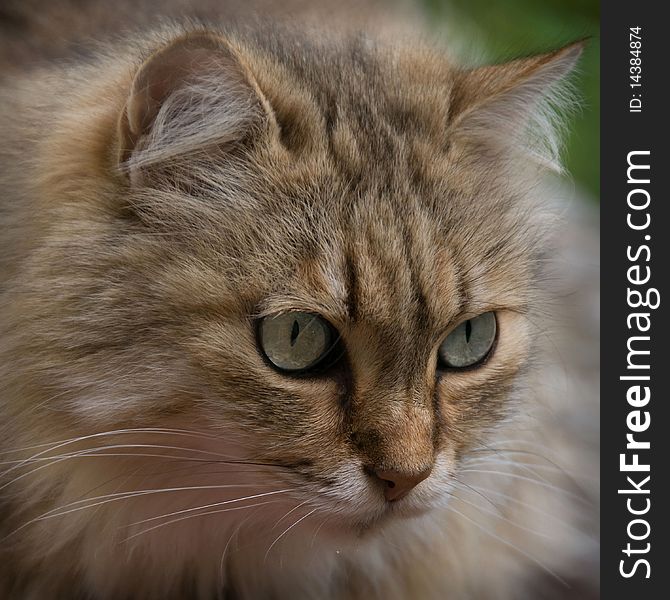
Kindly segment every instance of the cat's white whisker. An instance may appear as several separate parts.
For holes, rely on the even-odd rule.
[[[277,502],[275,499],[267,501],[246,505],[214,510],[195,514],[190,514],[158,524],[154,526],[144,529],[121,540],[120,543],[125,543],[133,539],[169,525],[189,519],[202,517],[217,514],[241,510],[245,510],[251,508],[268,505]],[[195,511],[206,507],[197,507],[199,508],[189,509]],[[132,524],[124,527],[130,527]]]
[[[554,521],[562,526],[570,529],[581,536],[586,537],[594,541],[598,541],[594,537],[589,535],[585,532],[573,525],[569,520],[559,517],[555,514],[544,510],[528,502],[526,502],[509,494],[490,488],[479,486],[470,486],[471,489],[465,491],[478,490],[498,497],[509,503],[520,506],[530,511]]]
[[[531,463],[510,459],[505,459],[497,457],[487,457],[463,462],[463,468],[494,466],[499,465],[512,467],[513,469],[526,471],[528,473],[537,477],[543,481],[548,481],[537,471],[542,471],[555,474],[564,474],[561,470],[550,465],[544,465],[536,463]]]
[[[293,489],[282,489],[243,497],[204,505],[202,506],[185,509],[164,514],[133,522],[128,524],[129,527],[166,518],[182,514],[205,509],[244,501],[274,495],[293,492]]]
[[[298,504],[287,512],[281,517],[279,518],[272,528],[273,531],[284,519],[285,519],[291,514],[297,510],[301,507],[309,502],[310,501],[306,500]]]
[[[270,545],[267,550],[264,557],[264,563],[266,562],[269,555],[273,547],[290,531],[301,522],[309,517],[319,509],[315,508],[309,512],[304,515],[298,519],[281,533],[274,540]]]
[[[478,504],[464,499],[461,495],[457,495],[453,498],[486,514],[492,515],[497,519],[501,520],[515,527],[539,537],[550,538],[549,534],[532,529],[505,516],[501,512],[500,507],[496,506],[496,510],[493,511]]]
[[[120,492],[89,498],[79,500],[57,507],[46,512],[41,515],[30,520],[11,532],[1,540],[4,541],[30,525],[38,522],[61,517],[78,512],[90,509],[111,503],[150,495],[176,492],[214,490],[248,488],[258,488],[260,484],[226,484],[222,485],[186,486],[180,487],[140,490],[136,490],[124,492]],[[78,506],[83,503],[85,506]],[[93,502],[90,504],[85,504],[89,502]]]
[[[506,454],[513,455],[528,456],[540,459],[547,463],[554,468],[555,472],[563,475],[578,489],[586,495],[579,482],[578,479],[585,479],[586,477],[570,471],[559,464],[540,453],[526,450],[512,449],[484,448],[472,452],[481,452],[485,451],[493,453],[503,460],[509,460],[511,464],[522,464],[528,467],[541,469],[549,471],[548,466],[540,464],[535,462],[531,463],[523,462],[512,458],[508,459],[504,458]],[[475,462],[465,461],[463,465],[471,465]]]
[[[527,450],[528,448],[546,452],[547,447],[542,445],[539,441],[534,441],[529,439],[517,438],[506,438],[495,440],[496,446],[495,450],[500,451],[530,451],[532,450]],[[484,444],[481,448],[475,448],[471,451],[481,451],[485,450],[492,451],[495,449]],[[507,448],[508,445],[520,446],[517,448]],[[546,458],[544,455],[539,452],[536,455],[541,457]]]
[[[71,444],[76,443],[90,439],[94,439],[102,437],[109,437],[118,435],[139,434],[174,435],[216,440],[220,439],[219,436],[209,433],[199,432],[195,430],[189,430],[170,428],[147,427],[145,428],[132,428],[104,431],[93,434],[51,442],[16,448],[3,449],[3,453],[8,453],[23,452],[28,450],[49,447],[56,449]]]
[[[75,453],[53,457],[45,460],[46,464],[39,466],[20,475],[0,486],[0,491],[12,485],[18,481],[34,474],[42,470],[64,461],[82,458],[107,458],[111,457],[140,458],[157,458],[181,462],[183,461],[188,462],[212,464],[227,464],[258,465],[281,468],[280,465],[265,464],[248,461],[233,461],[218,459],[211,459],[197,458],[185,456],[174,456],[166,454],[140,453],[127,453],[93,452],[90,450],[83,450]]]
[[[134,444],[112,444],[101,446],[92,446],[84,448],[81,451],[91,452],[100,450],[111,449],[134,448],[151,448],[176,450],[201,454],[205,454],[225,458],[234,458],[231,454],[226,454],[195,448],[155,444],[140,443]],[[54,456],[42,456],[38,458],[24,459],[23,463],[44,461],[64,455],[56,455]],[[66,455],[74,455],[77,453],[68,453]]]
[[[571,497],[582,502],[587,502],[584,498],[565,489],[555,485],[529,477],[524,476],[519,474],[502,471],[475,469],[466,469],[468,468],[459,470],[460,473],[474,473],[494,475],[504,476],[528,482]]]
[[[319,525],[316,527],[311,539],[310,546],[310,547],[314,547],[314,545],[319,533],[325,524],[331,519],[331,515],[326,515]]]
[[[575,495],[582,494],[584,500],[588,495],[573,476],[567,474],[562,470],[548,465],[530,464],[524,462],[514,461],[495,460],[490,462],[478,462],[467,465],[467,468],[484,468],[509,467],[512,472],[521,472],[549,485],[556,485],[555,477],[561,476],[564,478],[561,482],[566,490],[568,485],[576,491]],[[545,475],[538,472],[539,471],[544,471]]]
[[[146,433],[153,434],[188,435],[185,433],[180,433],[176,430],[140,429],[128,429],[126,430],[118,430],[107,432],[103,432],[95,434],[73,438],[59,442],[40,452],[28,458],[0,463],[1,464],[14,464],[14,466],[0,474],[0,478],[4,477],[17,468],[29,463],[42,459],[49,458],[44,456],[49,453],[69,445],[75,444],[89,440],[113,435]],[[32,448],[42,447],[41,444]],[[194,434],[190,434],[194,437],[199,437]],[[12,452],[20,450],[12,450]],[[30,447],[25,449],[31,449]]]
[[[224,565],[228,550],[230,546],[233,541],[233,539],[237,540],[237,537],[242,527],[248,522],[250,518],[254,516],[253,510],[252,513],[240,521],[234,529],[233,533],[229,536],[222,553],[219,565],[220,585],[223,585],[225,580]],[[257,506],[262,506],[266,505],[266,503],[261,503]]]
[[[226,464],[254,465],[280,468],[280,465],[255,461],[251,459],[243,459],[230,455],[194,448],[153,444],[114,444],[103,446],[91,447],[62,455],[40,456],[20,461],[0,475],[0,479],[15,470],[25,465],[42,462],[48,463],[20,475],[0,486],[0,491],[12,484],[43,469],[66,460],[87,457],[133,457],[160,458],[198,462]],[[161,450],[170,450],[193,453],[209,456],[217,457],[217,460],[207,460],[196,458],[192,456],[184,456],[165,454],[139,453],[111,453],[106,451],[117,449],[136,449],[145,448]],[[43,451],[40,455],[46,454]]]
[[[541,459],[543,461],[548,463],[564,473],[569,475],[565,468],[545,455],[538,452],[534,452],[526,449],[487,447],[475,448],[468,452],[475,454],[480,453],[491,453],[503,457],[508,454],[511,455],[517,455],[528,456]]]
[[[35,520],[41,520],[45,518],[52,518],[62,516],[78,510],[86,509],[120,500],[142,496],[157,494],[187,491],[219,490],[224,489],[257,488],[260,484],[232,484],[212,485],[190,486],[137,490],[125,492],[119,492],[75,501],[66,505],[50,510],[41,517]],[[95,503],[63,512],[63,510],[90,501],[94,501]],[[98,500],[104,500],[104,502],[98,502]]]
[[[516,545],[493,532],[476,521],[458,510],[452,506],[447,506],[447,509],[463,518],[472,524],[480,530],[491,537],[518,552],[526,558],[534,563],[565,586],[566,588],[570,587],[568,583],[553,570],[536,558]]]
[[[463,488],[467,489],[481,497],[494,507],[497,512],[500,512],[500,508],[489,498],[482,492],[473,486],[467,483],[462,481],[457,478],[452,476],[454,483],[462,487]]]

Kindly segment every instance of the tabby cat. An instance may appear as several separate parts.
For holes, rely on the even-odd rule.
[[[582,247],[581,224],[557,230],[561,211],[543,182],[558,165],[557,102],[571,108],[564,81],[577,62],[583,44],[494,66],[459,68],[440,47],[363,25],[326,20],[226,19],[225,5],[208,7],[201,19],[158,20],[143,2],[120,6],[139,15],[133,33],[103,30],[101,12],[115,28],[118,14],[99,3],[57,3],[62,30],[49,38],[17,1],[1,12],[5,31],[0,108],[0,597],[15,599],[450,599],[591,598],[597,595],[594,371],[573,369],[595,361],[584,312],[560,274],[577,261],[563,251]],[[81,44],[80,23],[89,23],[99,45]]]

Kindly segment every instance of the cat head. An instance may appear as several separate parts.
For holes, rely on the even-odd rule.
[[[38,366],[62,422],[82,435],[139,428],[204,432],[207,450],[266,467],[261,477],[291,489],[292,497],[353,524],[366,525],[389,514],[413,514],[445,502],[460,460],[508,415],[523,394],[523,376],[533,358],[534,339],[544,300],[540,289],[548,218],[537,189],[543,171],[557,160],[552,106],[581,51],[581,44],[497,66],[460,70],[432,50],[379,47],[362,38],[337,43],[286,36],[252,39],[196,30],[161,42],[131,72],[114,109],[115,126],[104,129],[98,171],[77,176],[89,190],[80,201],[57,202],[54,229],[41,251],[38,317],[25,325]]]

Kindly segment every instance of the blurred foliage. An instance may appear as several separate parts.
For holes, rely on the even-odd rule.
[[[564,158],[568,170],[576,182],[598,199],[600,186],[599,157],[600,84],[599,61],[599,0],[463,0],[417,0],[424,5],[437,34],[458,48],[464,49],[488,62],[499,62],[513,57],[552,50],[577,39],[590,38],[575,79],[582,106],[581,110],[570,122]]]

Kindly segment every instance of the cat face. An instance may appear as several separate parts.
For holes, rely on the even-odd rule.
[[[149,57],[135,74],[116,125],[106,142],[115,149],[104,185],[88,182],[87,205],[63,205],[50,242],[38,252],[45,287],[56,291],[40,300],[41,319],[26,325],[35,345],[42,347],[49,389],[57,395],[64,427],[89,437],[107,431],[160,429],[177,437],[198,431],[190,477],[203,485],[210,464],[258,466],[246,483],[285,491],[294,500],[360,530],[391,516],[411,516],[446,503],[462,457],[508,414],[521,391],[541,301],[537,291],[545,218],[530,192],[538,170],[518,135],[550,85],[571,68],[578,48],[495,68],[459,71],[432,56],[383,53],[358,42],[347,48],[314,47],[310,65],[288,47],[274,54],[209,34],[191,34],[170,42]],[[174,442],[159,444],[152,452],[163,459]],[[131,476],[134,457],[115,469]],[[162,472],[162,484],[179,482]]]
[[[515,268],[503,279],[482,260],[457,259],[459,249],[441,219],[430,213],[422,215],[421,200],[406,190],[396,196],[398,206],[381,217],[371,197],[339,213],[334,202],[309,224],[298,214],[279,213],[274,220],[265,206],[257,211],[266,216],[251,246],[239,248],[248,269],[244,288],[233,291],[234,314],[204,310],[188,318],[181,344],[197,370],[193,376],[208,386],[212,423],[241,423],[244,431],[253,432],[253,455],[291,467],[281,475],[327,508],[364,521],[391,509],[385,480],[378,472],[396,472],[391,478],[427,478],[393,507],[393,511],[425,508],[445,500],[458,457],[505,414],[518,371],[524,363],[529,349],[529,325],[524,305],[529,294],[527,264],[514,260]],[[449,367],[440,357],[440,347],[455,334],[458,325],[476,323],[478,315],[492,315],[497,334],[469,368]],[[307,368],[290,371],[301,343],[307,345]],[[328,187],[302,191],[308,200],[327,198]],[[509,260],[508,252],[520,252],[520,248],[506,248],[491,256],[492,261]],[[271,353],[284,346],[284,362]],[[295,336],[295,352],[289,352],[291,333]],[[277,339],[262,331],[276,327]],[[411,206],[409,220],[400,203]]]

